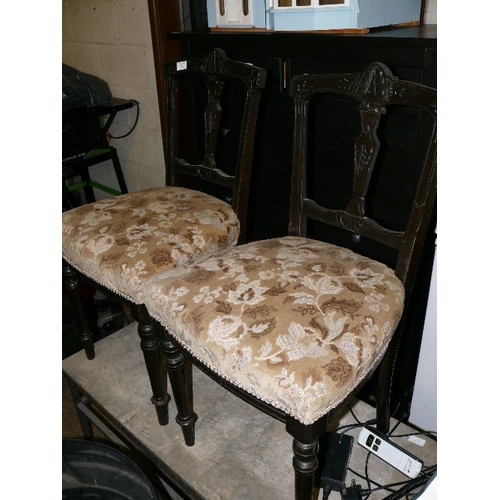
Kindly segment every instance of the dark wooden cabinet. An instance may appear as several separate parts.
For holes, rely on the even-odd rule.
[[[305,73],[344,72],[358,71],[371,62],[378,61],[387,65],[396,77],[437,87],[436,53],[437,49],[437,28],[434,24],[425,26],[382,29],[359,35],[344,35],[316,33],[290,33],[243,31],[211,31],[169,33],[167,39],[179,43],[183,57],[206,54],[215,46],[224,49],[229,57],[263,67],[268,71],[267,87],[263,93],[254,153],[254,166],[249,215],[249,240],[269,238],[286,234],[289,204],[289,186],[292,146],[293,108],[287,86],[292,76]],[[425,314],[434,250],[434,225],[429,234],[411,306],[415,320],[409,325],[401,343],[394,383],[394,401],[398,409],[397,416],[405,417],[409,411]],[[394,217],[394,225],[398,224],[400,214],[399,201],[404,210],[405,192],[412,190],[414,158],[419,154],[416,143],[406,135],[406,129],[416,120],[410,113],[406,116],[393,118],[393,132],[401,136],[401,148],[391,160],[394,164],[394,175],[385,180],[386,184],[379,199],[381,205],[386,205],[387,218]],[[370,400],[373,389],[367,386],[365,399]]]

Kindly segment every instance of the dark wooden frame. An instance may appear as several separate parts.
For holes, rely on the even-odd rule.
[[[437,192],[436,165],[437,135],[437,93],[435,89],[395,78],[385,64],[373,63],[360,73],[347,74],[303,75],[292,78],[290,91],[294,99],[294,144],[292,174],[292,187],[289,229],[290,235],[307,236],[307,219],[314,219],[352,233],[354,244],[366,238],[373,239],[396,250],[399,254],[394,270],[405,286],[405,306],[409,302],[429,223],[433,212]],[[385,228],[366,214],[364,203],[379,150],[378,128],[381,115],[386,112],[386,108],[395,105],[412,106],[430,118],[432,123],[424,147],[423,163],[405,231],[396,231]],[[354,140],[354,172],[351,198],[344,209],[334,210],[321,205],[308,197],[306,169],[308,164],[306,152],[307,147],[308,105],[312,97],[322,93],[346,96],[359,101],[360,133]],[[198,359],[194,358],[175,341],[175,332],[164,332],[174,348],[166,353],[167,365],[169,357],[178,360],[184,355],[219,384],[253,406],[285,423],[287,432],[293,437],[293,466],[295,470],[295,500],[311,500],[313,496],[314,477],[319,449],[319,437],[326,432],[328,423],[335,419],[349,401],[373,374],[381,361],[374,365],[372,371],[341,405],[310,425],[303,424],[291,416],[251,395],[215,373]],[[389,431],[389,404],[392,369],[400,334],[407,314],[406,309],[397,332],[394,336],[384,357],[379,375],[377,407],[377,427],[384,432]],[[176,384],[186,387],[185,380],[179,379]],[[176,376],[183,377],[183,371],[177,369]],[[194,438],[194,421],[190,432]]]
[[[250,198],[248,232],[248,241],[279,236],[287,233],[290,169],[293,143],[292,138],[293,104],[288,92],[291,77],[303,74],[359,72],[369,62],[380,61],[387,65],[394,75],[402,79],[437,88],[437,28],[434,24],[414,27],[381,28],[362,35],[343,35],[321,32],[257,32],[250,30],[230,30],[179,32],[169,34],[166,43],[181,42],[183,56],[204,54],[213,47],[221,47],[231,58],[252,63],[268,70],[268,83],[262,97],[259,126],[255,143],[255,160]],[[407,330],[402,338],[394,371],[392,415],[405,421],[409,416],[424,322],[435,248],[435,213],[428,232],[422,259],[422,263],[414,287],[411,309],[412,321],[406,324]],[[387,181],[398,189],[411,180],[412,162],[418,153],[402,136],[399,144],[403,148],[394,165],[399,164],[403,167]],[[375,404],[376,388],[371,382],[365,385],[361,399],[370,404]]]
[[[168,179],[171,185],[177,185],[181,174],[200,179],[211,184],[222,185],[232,193],[231,204],[241,223],[239,242],[244,241],[246,236],[245,223],[253,155],[253,143],[261,94],[266,82],[266,71],[255,66],[230,60],[221,49],[214,49],[205,57],[187,59],[179,65],[175,62],[165,64],[168,145],[166,153]],[[195,442],[191,431],[197,416],[190,412],[189,403],[181,377],[184,369],[182,357],[173,353],[174,347],[169,337],[162,337],[162,329],[158,328],[143,304],[137,303],[134,299],[109,290],[100,284],[98,276],[90,276],[83,270],[79,270],[63,260],[64,285],[68,292],[80,331],[80,337],[88,359],[93,359],[95,355],[92,333],[81,300],[80,284],[82,280],[118,301],[128,305],[134,318],[138,323],[138,332],[153,394],[151,401],[155,406],[160,426],[168,423],[168,405],[170,398],[167,392],[167,374],[162,353],[167,352],[168,367],[172,388],[178,411],[176,419],[185,432],[185,443],[190,446]],[[204,153],[202,163],[191,164],[179,156],[179,122],[183,110],[179,109],[178,100],[183,93],[179,87],[180,81],[191,76],[202,78],[205,82],[208,95],[202,118],[202,122],[205,129]],[[235,160],[234,173],[230,174],[218,166],[215,157],[215,145],[222,134],[220,117],[222,113],[221,94],[235,80],[239,81],[245,89],[240,131],[234,134],[239,135],[237,155]]]

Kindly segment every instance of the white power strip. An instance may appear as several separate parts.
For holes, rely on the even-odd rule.
[[[401,447],[394,443],[385,435],[370,427],[363,427],[358,437],[358,443],[365,448],[392,466],[411,478],[416,478],[420,472],[423,466],[423,462],[415,456],[405,450]]]

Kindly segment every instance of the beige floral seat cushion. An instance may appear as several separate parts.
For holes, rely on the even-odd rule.
[[[163,324],[190,352],[222,377],[306,424],[310,424],[341,403],[384,353],[402,314],[404,302],[404,287],[393,271],[384,265],[337,246],[304,238],[286,237],[242,245],[202,259],[192,266],[183,266],[155,277],[145,284],[144,297],[149,313]]]
[[[145,281],[154,275],[178,265],[187,263],[204,255],[236,244],[239,233],[239,222],[230,205],[204,193],[180,187],[163,187],[139,191],[81,206],[62,214],[62,237],[63,257],[76,268],[111,290],[137,304],[143,303],[142,286]]]

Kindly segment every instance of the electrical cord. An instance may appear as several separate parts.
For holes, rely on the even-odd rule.
[[[368,470],[368,463],[372,453],[369,452],[366,457],[365,464],[365,476],[349,468],[350,472],[362,479],[367,483],[367,489],[363,489],[360,493],[366,500],[375,492],[385,490],[391,493],[388,498],[392,500],[401,498],[414,489],[428,482],[437,469],[437,465],[428,466],[423,468],[421,472],[417,478],[384,485],[380,484],[369,477]],[[394,488],[399,486],[401,487],[398,491]],[[402,496],[390,496],[399,494]],[[372,485],[376,486],[375,489]]]
[[[132,133],[136,127],[138,122],[140,112],[139,107],[139,103],[138,101],[134,99],[129,99],[136,104],[136,117],[134,123],[129,131],[123,135],[119,136],[114,136],[110,134],[108,136],[112,139],[121,139],[126,137]]]
[[[408,498],[408,493],[421,486],[425,485],[429,480],[425,478],[414,478],[408,485],[404,486],[396,492],[388,496],[385,500],[393,500],[400,499],[404,497]]]
[[[338,427],[335,431],[339,434],[343,434],[350,431],[360,427],[362,427],[366,425],[372,425],[376,423],[376,420],[368,420],[368,421],[363,423],[363,422],[351,424],[347,424],[343,426]]]
[[[422,475],[408,482],[398,490],[385,498],[385,500],[397,500],[404,497],[410,492],[417,488],[426,484],[431,478],[425,475]]]
[[[341,496],[342,500],[362,500],[361,491],[361,485],[355,483],[353,479],[351,486],[347,487],[344,491],[341,492]]]
[[[385,499],[395,500],[401,498],[420,486],[424,485],[432,479],[437,471],[437,465],[425,467],[417,478],[406,480],[384,485],[382,485],[372,480],[371,482],[378,486],[375,488],[360,490],[361,495],[367,498],[373,493],[384,490],[391,492],[389,496],[385,497]],[[353,471],[352,472],[361,477],[363,477]],[[397,487],[401,487],[398,489],[394,489]]]
[[[348,403],[348,408],[350,413],[354,419],[358,424],[361,424],[361,422],[354,412],[351,405],[349,404]],[[375,420],[374,418],[373,420]]]
[[[361,485],[356,484],[354,480],[352,485],[346,488],[342,493],[342,500],[362,499],[366,500],[376,491],[386,490],[390,493],[386,500],[394,500],[402,498],[415,489],[426,484],[437,470],[437,465],[424,467],[417,478],[386,485],[378,483],[369,477],[368,465],[370,457],[373,454],[369,452],[366,457],[365,464],[364,476],[350,468],[349,471],[365,481],[367,485],[367,489],[361,489]],[[337,428],[337,432],[344,433],[366,425],[372,425],[376,423],[376,419],[372,419],[365,422],[361,422],[349,404],[349,410],[356,423],[348,424]],[[395,436],[394,432],[403,421],[399,418],[388,434],[390,437],[403,437],[415,435],[427,435],[437,439],[437,433],[425,431],[399,434]],[[327,499],[324,495],[323,500]],[[394,414],[398,411],[395,409]]]
[[[420,475],[416,478],[389,484],[382,485],[372,480],[370,482],[378,487],[374,488],[371,488],[360,490],[360,495],[366,499],[370,497],[372,493],[384,490],[390,492],[390,495],[384,499],[396,500],[403,497],[413,490],[427,483],[435,474],[437,470],[437,465],[429,466],[423,469]],[[351,469],[348,469],[354,474],[367,481],[367,478],[356,472]],[[401,487],[397,491],[395,487]]]
[[[414,489],[428,482],[435,474],[437,470],[437,465],[427,467],[417,478],[409,480],[401,481],[385,485],[378,485],[380,487],[369,490],[365,489],[360,491],[360,494],[367,497],[370,495],[378,491],[387,490],[391,492],[389,496],[384,498],[385,500],[389,499],[394,500],[397,498],[401,498]],[[393,489],[398,486],[401,487],[399,490]],[[397,494],[402,496],[391,496]]]
[[[421,430],[423,431],[417,431],[409,433],[399,434],[391,434],[391,437],[396,438],[406,437],[422,435],[427,436],[433,438],[437,438],[437,432],[433,431],[425,431]]]
[[[431,474],[435,474],[438,465],[424,467],[417,478],[390,484],[383,485],[375,481],[369,477],[368,464],[372,453],[368,452],[365,462],[364,472],[364,476],[349,467],[348,470],[353,474],[366,482],[367,488],[363,489],[353,480],[351,486],[347,487],[343,486],[341,492],[342,500],[367,500],[373,492],[385,490],[390,493],[386,500],[395,500],[406,496],[413,490],[427,483],[431,479]],[[348,408],[355,422],[338,427],[335,431],[339,434],[343,434],[360,427],[376,424],[376,419],[370,419],[362,423],[354,412],[350,404]],[[396,437],[402,437],[420,435],[427,435],[437,439],[437,433],[425,431],[414,432],[395,435],[394,432],[403,421],[403,419],[398,419],[395,424],[389,432],[387,436]],[[325,485],[323,489],[323,500],[327,500],[332,488]],[[391,418],[397,413],[397,407]]]

